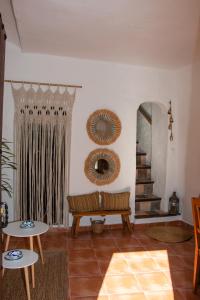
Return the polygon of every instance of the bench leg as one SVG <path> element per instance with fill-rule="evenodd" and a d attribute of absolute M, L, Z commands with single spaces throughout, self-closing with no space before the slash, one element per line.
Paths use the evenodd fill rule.
<path fill-rule="evenodd" d="M 126 220 L 126 224 L 129 231 L 131 234 L 133 231 L 130 221 L 129 216 L 130 215 L 126 215 L 124 216 Z"/>
<path fill-rule="evenodd" d="M 80 222 L 81 216 L 75 216 L 73 217 L 72 232 L 72 236 L 75 237 L 77 236 L 78 231 Z"/>
<path fill-rule="evenodd" d="M 77 216 L 76 218 L 76 222 L 74 236 L 76 237 L 77 236 L 79 227 L 81 216 Z"/>
<path fill-rule="evenodd" d="M 126 226 L 126 221 L 124 215 L 122 213 L 121 217 L 123 226 L 123 230 L 125 230 L 127 225 Z"/>
<path fill-rule="evenodd" d="M 75 222 L 75 216 L 73 216 L 73 221 L 72 223 L 71 234 L 73 238 L 74 236 Z"/>

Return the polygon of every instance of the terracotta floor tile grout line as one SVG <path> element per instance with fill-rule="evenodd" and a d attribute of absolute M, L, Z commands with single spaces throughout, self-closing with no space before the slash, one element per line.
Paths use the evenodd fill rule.
<path fill-rule="evenodd" d="M 106 231 L 102 236 L 93 234 L 90 232 L 80 232 L 78 237 L 74 239 L 69 236 L 69 233 L 65 234 L 58 231 L 44 235 L 42 241 L 45 245 L 45 249 L 66 250 L 69 258 L 68 266 L 69 298 L 64 300 L 114 300 L 118 300 L 117 294 L 120 299 L 132 299 L 132 294 L 134 299 L 151 300 L 155 298 L 170 300 L 174 294 L 174 299 L 181 300 L 199 300 L 199 296 L 192 295 L 192 281 L 193 263 L 194 241 L 188 241 L 184 243 L 176 244 L 169 244 L 156 241 L 146 236 L 143 230 L 137 231 L 130 236 L 118 229 Z M 12 244 L 21 247 L 24 242 L 16 240 Z M 106 297 L 101 297 L 96 296 L 100 293 Z"/>

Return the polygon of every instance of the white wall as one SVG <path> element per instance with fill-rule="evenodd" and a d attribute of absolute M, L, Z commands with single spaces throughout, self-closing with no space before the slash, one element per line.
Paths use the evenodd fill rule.
<path fill-rule="evenodd" d="M 178 101 L 173 101 L 172 97 L 172 111 L 174 120 L 173 127 L 173 131 L 174 139 L 172 142 L 168 142 L 169 148 L 167 159 L 167 183 L 165 196 L 168 200 L 172 194 L 175 190 L 180 200 L 180 209 L 182 213 L 186 205 L 186 200 L 185 196 L 186 190 L 185 180 L 187 175 L 187 157 L 188 137 L 189 115 L 189 108 L 191 97 L 191 88 L 192 70 L 191 66 L 189 66 L 176 71 L 175 70 L 174 77 L 174 83 L 176 92 L 176 96 Z M 183 219 L 187 222 L 189 222 L 188 218 Z M 171 167 L 173 164 L 173 168 Z"/>
<path fill-rule="evenodd" d="M 200 116 L 200 25 L 199 28 L 199 32 L 198 39 L 196 44 L 196 48 L 194 60 L 192 68 L 192 85 L 191 98 L 189 110 L 190 116 L 189 121 L 188 134 L 188 138 L 186 148 L 186 179 L 185 183 L 186 189 L 186 194 L 184 200 L 183 219 L 189 222 L 189 223 L 193 223 L 192 217 L 191 202 L 191 197 L 198 197 L 200 194 L 200 122 L 199 124 Z"/>
<path fill-rule="evenodd" d="M 166 106 L 154 103 L 152 106 L 152 178 L 155 182 L 154 187 L 154 194 L 162 198 L 161 205 L 161 209 L 168 212 L 168 200 L 165 196 L 166 175 L 167 169 L 166 171 L 167 165 L 167 157 L 168 143 L 170 143 L 168 140 L 168 117 L 167 110 Z"/>
<path fill-rule="evenodd" d="M 134 213 L 135 174 L 136 134 L 136 113 L 140 103 L 147 102 L 159 102 L 167 104 L 171 98 L 174 109 L 174 114 L 175 124 L 174 128 L 175 142 L 169 145 L 169 153 L 167 165 L 166 197 L 170 196 L 171 192 L 174 190 L 183 197 L 184 191 L 185 173 L 181 170 L 185 168 L 185 159 L 184 154 L 179 153 L 179 148 L 186 144 L 185 129 L 186 123 L 182 124 L 182 117 L 187 121 L 187 110 L 185 109 L 188 100 L 187 95 L 189 89 L 190 79 L 190 69 L 186 68 L 177 72 L 164 70 L 117 64 L 44 55 L 36 54 L 25 54 L 20 52 L 14 45 L 7 43 L 5 77 L 7 79 L 41 81 L 65 83 L 82 84 L 83 88 L 78 91 L 73 113 L 72 136 L 71 159 L 70 194 L 86 193 L 96 190 L 118 191 L 127 187 L 131 188 L 131 205 Z M 122 125 L 122 131 L 120 136 L 116 142 L 108 147 L 118 153 L 121 161 L 121 169 L 119 177 L 110 185 L 98 188 L 89 181 L 84 174 L 84 162 L 90 151 L 100 147 L 91 141 L 87 135 L 86 128 L 86 121 L 89 116 L 95 109 L 107 108 L 115 112 L 120 118 Z M 11 141 L 13 138 L 13 116 L 14 110 L 12 97 L 9 84 L 6 84 L 5 90 L 3 135 Z M 117 217 L 106 219 L 114 223 L 119 221 Z M 12 218 L 12 201 L 9 202 L 10 214 L 10 218 Z M 83 219 L 83 223 L 86 224 L 86 219 Z"/>
<path fill-rule="evenodd" d="M 147 154 L 146 157 L 146 161 L 149 165 L 151 163 L 152 155 L 152 129 L 151 125 L 147 120 L 141 113 L 138 108 L 137 115 L 137 139 L 139 143 L 138 145 L 140 149 L 141 150 Z M 151 117 L 152 114 L 152 110 L 151 112 L 152 104 L 150 103 L 143 103 L 142 105 L 144 109 L 148 112 Z"/>

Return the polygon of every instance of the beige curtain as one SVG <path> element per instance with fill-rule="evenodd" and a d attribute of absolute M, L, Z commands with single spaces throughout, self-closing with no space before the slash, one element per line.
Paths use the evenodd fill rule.
<path fill-rule="evenodd" d="M 12 86 L 12 91 L 15 103 L 15 117 L 14 121 L 16 158 L 17 168 L 15 184 L 16 188 L 15 193 L 15 210 L 17 219 L 30 219 L 43 221 L 49 224 L 64 225 L 68 224 L 68 210 L 66 198 L 69 190 L 70 145 L 71 139 L 71 127 L 72 111 L 75 98 L 75 89 L 73 94 L 70 94 L 66 88 L 62 94 L 59 89 L 52 91 L 50 87 L 45 91 L 39 86 L 35 90 L 32 86 L 28 88 L 23 85 L 18 90 Z"/>

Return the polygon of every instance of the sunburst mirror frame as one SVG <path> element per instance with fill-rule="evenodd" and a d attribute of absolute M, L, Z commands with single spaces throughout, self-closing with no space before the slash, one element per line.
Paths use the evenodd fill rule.
<path fill-rule="evenodd" d="M 93 183 L 100 186 L 101 185 L 109 184 L 115 180 L 119 174 L 120 168 L 120 160 L 117 154 L 113 151 L 106 149 L 96 149 L 91 152 L 88 156 L 85 161 L 85 167 L 84 169 L 86 177 Z M 107 161 L 108 165 L 108 169 L 105 173 L 101 174 L 96 171 L 96 164 L 99 160 L 103 160 Z"/>
<path fill-rule="evenodd" d="M 99 145 L 108 145 L 113 143 L 119 136 L 121 132 L 121 124 L 120 120 L 117 115 L 113 112 L 109 110 L 105 109 L 101 109 L 94 112 L 89 116 L 87 123 L 87 131 L 89 136 L 92 141 Z"/>

